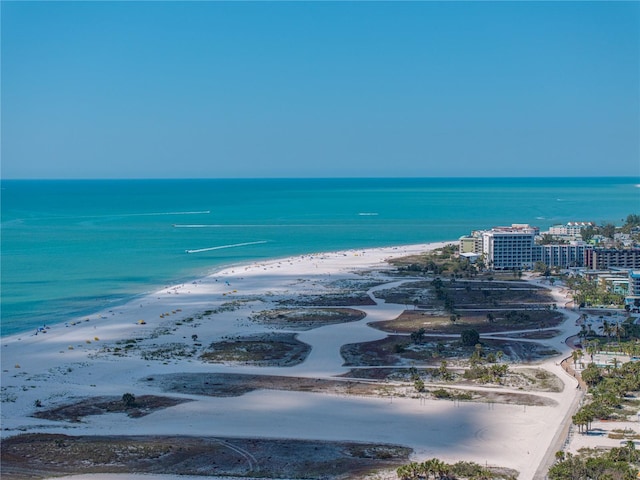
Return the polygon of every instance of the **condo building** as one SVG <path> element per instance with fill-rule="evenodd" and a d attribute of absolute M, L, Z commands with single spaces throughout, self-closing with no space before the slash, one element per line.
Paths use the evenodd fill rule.
<path fill-rule="evenodd" d="M 539 228 L 524 224 L 513 224 L 509 227 L 494 227 L 489 230 L 474 230 L 471 235 L 459 238 L 459 252 L 461 256 L 482 255 L 486 267 L 493 270 L 531 269 L 538 261 L 550 267 L 570 268 L 575 267 L 585 267 L 590 270 L 607 270 L 613 268 L 640 270 L 640 248 L 615 249 L 611 248 L 596 248 L 582 241 L 576 240 L 566 243 L 539 245 L 534 242 L 539 233 Z M 570 223 L 560 228 L 569 235 L 593 224 L 583 223 Z"/>
<path fill-rule="evenodd" d="M 640 271 L 629 271 L 629 296 L 640 297 Z"/>
<path fill-rule="evenodd" d="M 626 249 L 616 249 L 594 248 L 585 250 L 585 267 L 594 270 L 603 270 L 611 268 L 623 268 L 627 269 L 640 270 L 640 248 Z"/>
<path fill-rule="evenodd" d="M 541 262 L 550 267 L 559 267 L 563 268 L 576 267 L 582 267 L 585 263 L 585 251 L 591 247 L 582 242 L 573 242 L 569 244 L 534 245 L 533 249 L 533 263 Z"/>
<path fill-rule="evenodd" d="M 569 222 L 564 225 L 555 225 L 549 228 L 548 233 L 555 236 L 561 236 L 580 237 L 583 229 L 589 227 L 593 227 L 596 225 L 591 222 Z"/>
<path fill-rule="evenodd" d="M 459 252 L 461 255 L 466 254 L 482 254 L 483 248 L 483 244 L 482 231 L 474 231 L 470 236 L 466 236 L 460 237 L 459 242 Z"/>
<path fill-rule="evenodd" d="M 625 304 L 631 311 L 636 312 L 640 311 L 640 270 L 631 270 L 629 272 L 628 279 L 629 283 L 628 288 L 628 294 L 625 298 Z"/>
<path fill-rule="evenodd" d="M 528 225 L 515 224 L 510 227 L 495 227 L 488 231 L 482 233 L 483 254 L 485 258 L 485 262 L 490 269 L 497 270 L 504 270 L 525 269 L 533 267 L 533 250 L 535 237 L 539 230 Z"/>

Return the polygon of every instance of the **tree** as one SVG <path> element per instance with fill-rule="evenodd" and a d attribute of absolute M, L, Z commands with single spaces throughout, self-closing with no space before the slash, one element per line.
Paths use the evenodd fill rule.
<path fill-rule="evenodd" d="M 476 330 L 472 329 L 468 329 L 461 332 L 461 341 L 464 346 L 474 346 L 479 343 L 480 335 Z"/>
<path fill-rule="evenodd" d="M 422 343 L 422 339 L 423 340 L 426 333 L 425 329 L 421 327 L 419 330 L 415 331 L 410 334 L 411 340 L 416 344 Z"/>
<path fill-rule="evenodd" d="M 602 379 L 602 375 L 600 370 L 595 364 L 591 363 L 581 373 L 582 378 L 588 385 L 593 386 L 599 383 Z"/>
<path fill-rule="evenodd" d="M 640 215 L 634 214 L 629 214 L 626 219 L 626 221 L 621 230 L 625 233 L 630 233 L 633 228 L 639 226 L 640 226 Z"/>
<path fill-rule="evenodd" d="M 122 401 L 125 407 L 125 408 L 129 408 L 135 406 L 136 402 L 135 396 L 133 394 L 129 393 L 125 393 L 122 397 Z"/>
<path fill-rule="evenodd" d="M 540 261 L 536 261 L 534 265 L 534 270 L 535 272 L 544 274 L 548 269 L 548 267 L 544 262 Z"/>
<path fill-rule="evenodd" d="M 581 236 L 583 241 L 588 242 L 593 238 L 595 234 L 595 230 L 593 226 L 590 225 L 580 230 Z"/>
<path fill-rule="evenodd" d="M 547 245 L 555 243 L 556 241 L 555 237 L 553 235 L 546 233 L 545 233 L 541 235 L 540 240 L 540 244 L 543 245 Z"/>
<path fill-rule="evenodd" d="M 599 229 L 602 235 L 610 239 L 614 238 L 616 232 L 616 228 L 614 224 L 608 223 L 604 225 L 602 225 Z"/>
<path fill-rule="evenodd" d="M 618 322 L 618 323 L 615 324 L 613 328 L 616 335 L 618 341 L 618 345 L 620 345 L 621 341 L 621 337 L 624 337 L 626 334 L 625 326 Z"/>
<path fill-rule="evenodd" d="M 439 376 L 444 380 L 448 380 L 451 379 L 451 375 L 449 373 L 447 369 L 447 362 L 444 360 L 442 360 L 440 366 L 437 371 Z"/>
<path fill-rule="evenodd" d="M 577 350 L 573 350 L 575 351 L 572 351 L 572 359 L 574 364 L 574 368 L 578 367 L 577 366 L 577 362 L 579 358 L 579 355 Z"/>

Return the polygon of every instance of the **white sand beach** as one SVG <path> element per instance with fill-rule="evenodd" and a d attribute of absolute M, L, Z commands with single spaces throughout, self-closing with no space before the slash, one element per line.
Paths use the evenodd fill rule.
<path fill-rule="evenodd" d="M 182 396 L 163 392 L 146 378 L 168 373 L 205 372 L 242 373 L 319 378 L 330 378 L 348 371 L 339 349 L 344 344 L 384 338 L 387 334 L 366 325 L 371 321 L 395 319 L 406 307 L 377 300 L 375 305 L 356 307 L 367 314 L 362 321 L 332 325 L 300 332 L 297 339 L 312 346 L 307 360 L 293 367 L 266 367 L 206 363 L 194 358 L 144 359 L 139 355 L 120 357 L 104 353 L 105 347 L 113 349 L 117 342 L 138 338 L 137 345 L 190 342 L 194 334 L 203 345 L 239 334 L 270 332 L 269 328 L 249 320 L 249 315 L 284 296 L 304 295 L 326 281 L 358 279 L 362 271 L 387 268 L 384 259 L 418 253 L 450 243 L 446 243 L 315 254 L 230 268 L 190 283 L 170 286 L 126 305 L 49 327 L 44 334 L 31 332 L 2 338 L 2 437 L 39 432 L 73 435 L 187 435 L 363 441 L 391 443 L 412 447 L 415 461 L 436 457 L 448 462 L 464 460 L 516 469 L 522 480 L 536 479 L 536 472 L 561 438 L 567 426 L 567 415 L 579 396 L 575 381 L 558 364 L 571 353 L 563 340 L 579 331 L 575 324 L 578 314 L 568 309 L 559 336 L 539 342 L 551 345 L 562 354 L 538 365 L 558 376 L 566 386 L 561 393 L 536 392 L 556 402 L 555 406 L 531 406 L 407 398 L 377 398 L 275 390 L 258 390 L 236 397 L 181 396 L 193 400 L 135 419 L 119 413 L 90 416 L 77 423 L 50 421 L 32 417 L 38 400 L 45 408 L 66 403 L 73 399 L 109 395 L 120 396 L 124 393 Z M 241 298 L 255 300 L 239 302 L 236 308 L 193 323 L 179 321 Z M 557 285 L 553 290 L 560 307 L 569 300 Z M 373 288 L 386 288 L 392 283 L 409 281 L 379 276 L 388 283 Z M 125 478 L 121 476 L 92 475 L 73 478 Z M 139 478 L 171 478 L 163 476 L 143 475 Z M 162 329 L 170 334 L 157 334 Z"/>

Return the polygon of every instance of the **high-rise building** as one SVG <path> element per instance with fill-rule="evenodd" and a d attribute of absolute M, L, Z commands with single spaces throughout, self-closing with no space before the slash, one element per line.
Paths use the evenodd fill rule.
<path fill-rule="evenodd" d="M 525 225 L 514 224 L 510 227 L 495 227 L 488 231 L 483 232 L 482 236 L 483 240 L 483 253 L 486 265 L 491 269 L 496 270 L 508 270 L 532 268 L 533 264 L 533 254 L 534 240 L 538 229 Z"/>

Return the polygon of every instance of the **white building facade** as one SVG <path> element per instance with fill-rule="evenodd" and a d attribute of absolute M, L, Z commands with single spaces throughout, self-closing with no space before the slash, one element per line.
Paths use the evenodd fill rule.
<path fill-rule="evenodd" d="M 581 236 L 582 230 L 588 227 L 594 227 L 595 225 L 591 222 L 570 222 L 565 225 L 555 225 L 549 228 L 549 234 L 559 236 L 568 236 L 577 237 Z"/>
<path fill-rule="evenodd" d="M 563 244 L 535 245 L 533 251 L 533 262 L 541 262 L 550 267 L 559 267 L 563 268 L 576 267 L 583 267 L 585 260 L 585 249 L 591 248 L 582 242 L 576 242 L 571 244 Z"/>
<path fill-rule="evenodd" d="M 514 225 L 511 227 L 497 227 L 491 230 L 483 232 L 482 236 L 483 240 L 483 253 L 487 267 L 494 270 L 512 270 L 529 269 L 533 267 L 533 254 L 534 242 L 537 229 L 529 227 L 528 225 Z"/>

